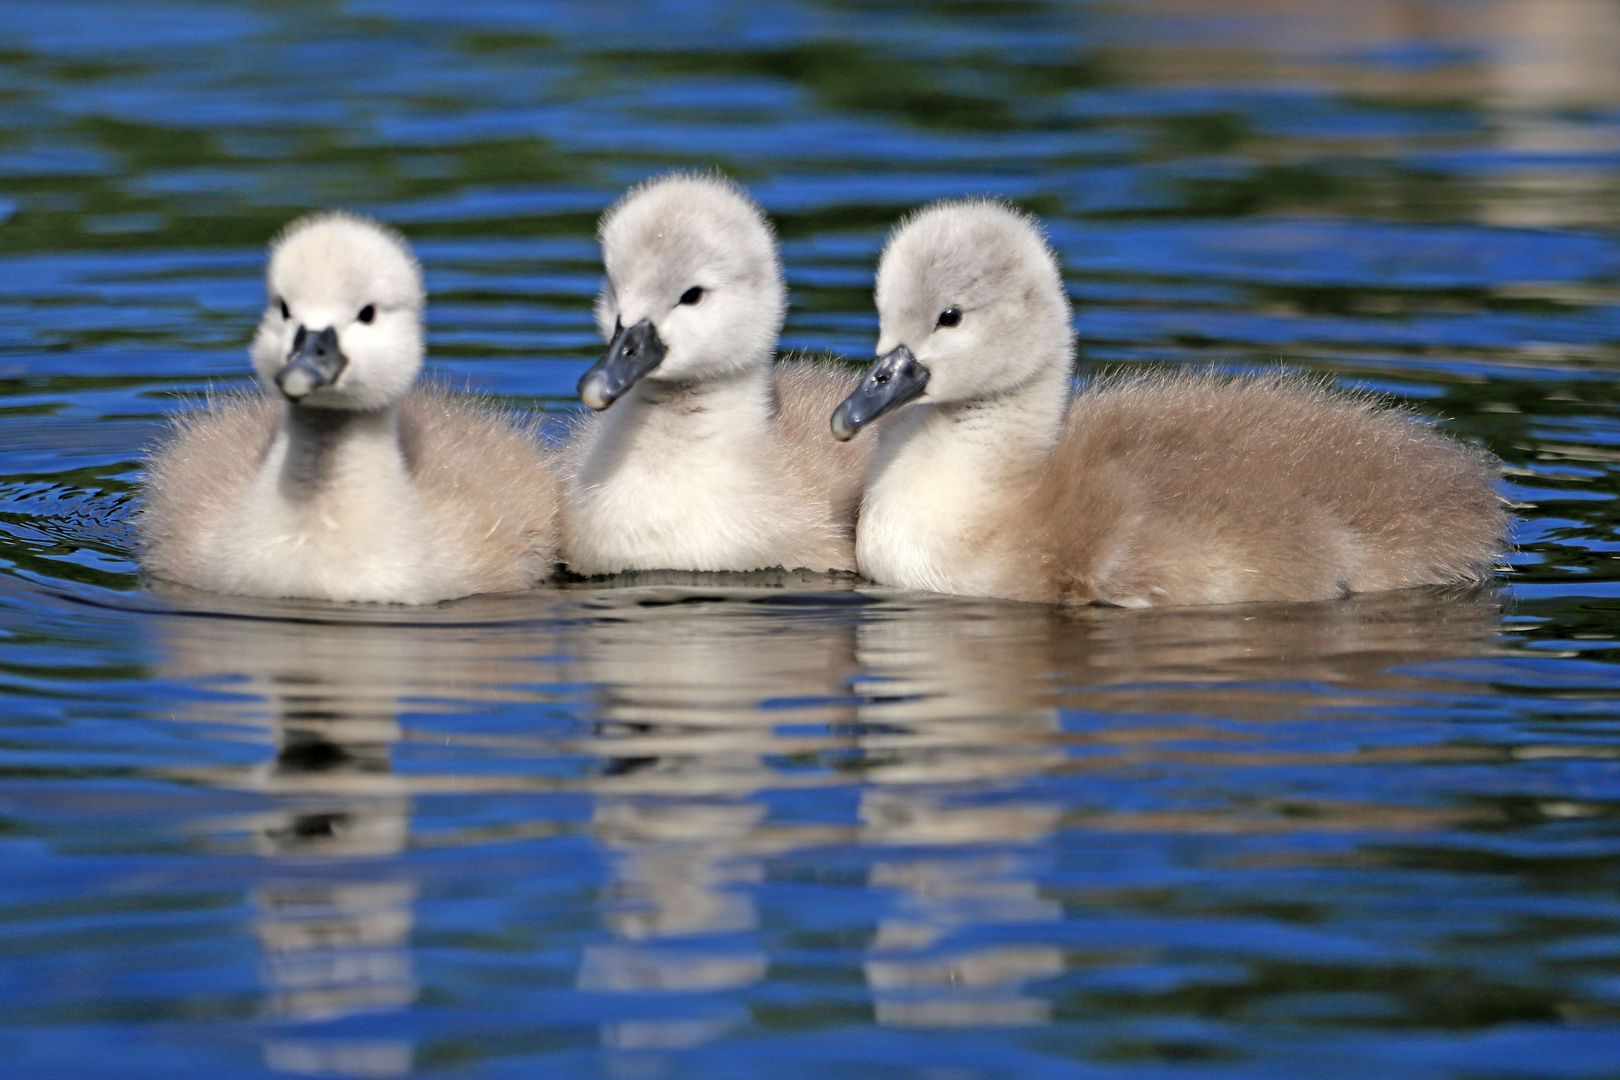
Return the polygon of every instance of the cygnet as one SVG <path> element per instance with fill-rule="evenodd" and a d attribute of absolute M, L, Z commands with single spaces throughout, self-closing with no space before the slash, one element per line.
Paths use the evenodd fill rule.
<path fill-rule="evenodd" d="M 606 412 L 582 426 L 570 445 L 562 529 L 562 557 L 570 571 L 589 576 L 636 570 L 744 571 L 777 567 L 853 571 L 853 521 L 869 447 L 842 447 L 826 431 L 825 416 L 858 382 L 857 374 L 803 361 L 772 362 L 785 308 L 785 289 L 772 230 L 761 210 L 738 186 L 715 175 L 672 174 L 634 188 L 604 214 L 599 232 L 606 272 L 595 315 L 609 350 L 580 380 L 579 395 L 591 409 Z"/>
<path fill-rule="evenodd" d="M 227 396 L 180 420 L 148 460 L 144 508 L 138 519 L 144 570 L 155 577 L 210 591 L 243 595 L 420 604 L 471 594 L 526 588 L 549 574 L 556 559 L 557 469 L 529 426 L 467 399 L 435 390 L 412 389 L 423 360 L 424 291 L 419 267 L 402 237 L 374 222 L 339 212 L 296 220 L 272 245 L 267 276 L 268 302 L 250 353 L 266 392 Z"/>
<path fill-rule="evenodd" d="M 877 417 L 906 405 L 880 436 L 860 510 L 857 543 L 860 572 L 880 583 L 915 589 L 1033 601 L 1146 606 L 1313 600 L 1416 585 L 1475 582 L 1485 579 L 1502 553 L 1507 516 L 1493 485 L 1498 469 L 1489 455 L 1458 444 L 1402 410 L 1289 377 L 1150 376 L 1099 381 L 1081 394 L 1072 392 L 1070 311 L 1056 259 L 1034 220 L 994 201 L 933 204 L 899 224 L 881 256 L 875 295 L 880 321 L 879 356 L 856 391 L 832 414 L 833 433 L 846 440 Z"/>

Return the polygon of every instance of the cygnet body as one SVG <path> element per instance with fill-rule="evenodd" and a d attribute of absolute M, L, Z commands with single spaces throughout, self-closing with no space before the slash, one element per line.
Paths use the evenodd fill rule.
<path fill-rule="evenodd" d="M 834 434 L 846 439 L 876 417 L 905 406 L 881 434 L 861 506 L 857 542 L 860 572 L 880 583 L 915 589 L 1036 601 L 1145 606 L 1324 599 L 1356 592 L 1483 580 L 1503 551 L 1506 517 L 1490 457 L 1445 437 L 1403 411 L 1290 377 L 1165 376 L 1102 380 L 1078 395 L 1071 390 L 1071 317 L 1057 262 L 1033 220 L 996 202 L 957 202 L 927 207 L 897 227 L 881 258 L 875 295 L 880 318 L 879 356 L 858 390 L 833 413 Z"/>
<path fill-rule="evenodd" d="M 527 587 L 548 574 L 556 558 L 557 470 L 529 428 L 463 397 L 413 387 L 422 362 L 424 292 L 419 267 L 402 238 L 372 221 L 344 214 L 321 214 L 293 222 L 272 246 L 267 274 L 268 302 L 250 353 L 266 392 L 228 396 L 182 418 L 148 461 L 144 508 L 139 518 L 143 568 L 155 577 L 210 591 L 246 595 L 415 604 Z"/>
<path fill-rule="evenodd" d="M 856 386 L 857 375 L 801 361 L 772 363 L 785 308 L 785 291 L 772 230 L 758 206 L 738 187 L 719 177 L 675 174 L 638 186 L 605 213 L 600 229 L 605 275 L 595 314 L 609 351 L 579 383 L 582 400 L 603 413 L 584 424 L 570 444 L 562 532 L 562 558 L 571 571 L 588 576 L 638 570 L 744 571 L 776 567 L 854 570 L 853 521 L 869 447 L 843 447 L 826 432 L 825 413 Z"/>

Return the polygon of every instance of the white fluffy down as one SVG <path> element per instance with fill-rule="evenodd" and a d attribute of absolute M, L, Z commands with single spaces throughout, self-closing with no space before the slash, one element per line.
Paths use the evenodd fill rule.
<path fill-rule="evenodd" d="M 596 316 L 605 340 L 619 327 L 650 320 L 668 350 L 662 362 L 605 412 L 584 422 L 571 449 L 562 532 L 562 559 L 576 573 L 593 575 L 640 569 L 749 570 L 766 568 L 853 569 L 853 510 L 867 447 L 842 448 L 830 437 L 824 417 L 854 383 L 851 373 L 799 363 L 774 370 L 772 359 L 783 316 L 785 291 L 772 231 L 761 210 L 735 185 L 719 177 L 674 174 L 635 188 L 605 214 L 600 230 L 606 274 Z M 809 402 L 821 414 L 813 424 L 799 423 Z M 693 288 L 701 292 L 697 303 L 680 302 Z"/>
<path fill-rule="evenodd" d="M 1488 456 L 1453 442 L 1398 410 L 1290 378 L 1167 377 L 1104 381 L 1076 396 L 1069 387 L 1072 351 L 1069 309 L 1056 260 L 1033 219 L 999 203 L 972 201 L 931 206 L 905 220 L 888 241 L 877 276 L 880 354 L 905 344 L 929 373 L 923 395 L 901 407 L 881 437 L 860 512 L 857 547 L 860 572 L 884 584 L 936 591 L 1042 601 L 1103 602 L 1128 606 L 1323 599 L 1351 592 L 1478 580 L 1502 550 L 1505 518 Z"/>
<path fill-rule="evenodd" d="M 143 568 L 154 576 L 209 591 L 261 596 L 424 604 L 473 593 L 524 588 L 549 573 L 555 557 L 557 494 L 554 468 L 529 427 L 454 395 L 411 389 L 423 359 L 423 292 L 419 267 L 402 238 L 374 222 L 344 214 L 324 214 L 294 222 L 273 245 L 267 277 L 267 304 L 251 353 L 266 393 L 210 401 L 204 410 L 182 417 L 149 459 L 140 526 Z M 346 362 L 334 380 L 296 403 L 281 400 L 273 379 L 294 352 L 298 334 L 333 329 Z"/>

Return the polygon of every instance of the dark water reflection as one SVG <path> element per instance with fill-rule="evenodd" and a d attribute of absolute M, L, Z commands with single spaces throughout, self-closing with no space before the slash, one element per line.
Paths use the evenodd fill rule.
<path fill-rule="evenodd" d="M 0 11 L 0 1055 L 24 1077 L 747 1076 L 1608 1077 L 1620 1070 L 1620 671 L 1616 671 L 1620 290 L 1620 7 L 1610 0 L 1274 3 L 502 2 L 113 3 L 13 0 Z M 130 557 L 139 450 L 187 394 L 244 380 L 264 242 L 288 216 L 335 203 L 378 213 L 418 244 L 430 286 L 434 372 L 519 406 L 564 411 L 596 341 L 594 218 L 630 181 L 671 166 L 721 167 L 750 185 L 779 223 L 793 303 L 783 347 L 864 356 L 872 347 L 871 267 L 885 231 L 903 209 L 935 196 L 1000 193 L 1044 215 L 1068 272 L 1084 369 L 1285 364 L 1395 396 L 1502 457 L 1520 514 L 1512 572 L 1483 593 L 1415 592 L 1328 604 L 1153 612 L 1079 611 L 885 592 L 842 577 L 655 575 L 407 610 L 238 601 L 143 588 Z"/>

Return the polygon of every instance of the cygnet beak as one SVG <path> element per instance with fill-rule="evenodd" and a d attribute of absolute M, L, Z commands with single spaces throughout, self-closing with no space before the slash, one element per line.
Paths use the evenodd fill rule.
<path fill-rule="evenodd" d="M 588 407 L 596 411 L 605 410 L 639 380 L 658 366 L 666 355 L 666 347 L 650 320 L 644 319 L 621 331 L 611 343 L 607 352 L 581 379 L 578 385 L 579 396 Z"/>
<path fill-rule="evenodd" d="M 300 400 L 316 389 L 333 383 L 345 367 L 347 359 L 340 349 L 335 329 L 329 327 L 317 332 L 311 332 L 301 326 L 294 339 L 294 352 L 275 378 L 276 385 L 289 400 Z"/>
<path fill-rule="evenodd" d="M 875 361 L 856 390 L 837 407 L 831 417 L 832 434 L 840 441 L 848 441 L 864 426 L 882 415 L 920 395 L 926 387 L 930 374 L 929 369 L 920 363 L 906 345 L 900 345 Z"/>

